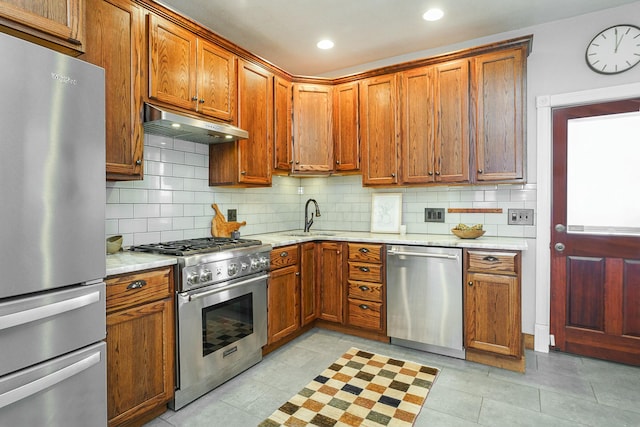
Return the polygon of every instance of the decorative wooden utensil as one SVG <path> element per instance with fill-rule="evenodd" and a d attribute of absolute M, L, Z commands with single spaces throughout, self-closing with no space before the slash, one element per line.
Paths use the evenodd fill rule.
<path fill-rule="evenodd" d="M 220 210 L 216 204 L 211 204 L 216 214 L 212 220 L 211 233 L 213 237 L 231 237 L 231 232 L 238 230 L 242 226 L 246 225 L 246 221 L 240 222 L 227 222 L 225 217 Z"/>

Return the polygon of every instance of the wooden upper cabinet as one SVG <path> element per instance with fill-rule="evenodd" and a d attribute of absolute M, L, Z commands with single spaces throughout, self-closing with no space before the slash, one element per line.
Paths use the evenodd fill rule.
<path fill-rule="evenodd" d="M 274 171 L 279 171 L 290 172 L 292 167 L 293 160 L 291 132 L 292 132 L 292 83 L 288 80 L 275 76 L 274 81 L 274 166 Z"/>
<path fill-rule="evenodd" d="M 360 84 L 360 126 L 362 162 L 363 185 L 389 185 L 398 183 L 398 149 L 400 137 L 399 126 L 399 113 L 397 104 L 398 96 L 397 82 L 398 78 L 396 74 L 390 74 L 363 80 Z"/>
<path fill-rule="evenodd" d="M 198 55 L 198 74 L 197 95 L 198 99 L 197 112 L 231 122 L 235 122 L 236 114 L 237 83 L 236 78 L 236 56 L 202 39 L 198 39 L 197 47 Z"/>
<path fill-rule="evenodd" d="M 236 114 L 236 56 L 201 38 L 182 27 L 158 16 L 149 13 L 149 98 L 181 108 L 194 111 L 234 123 Z"/>
<path fill-rule="evenodd" d="M 238 126 L 248 131 L 249 138 L 227 143 L 211 144 L 209 148 L 209 186 L 270 186 L 272 181 L 273 119 L 273 75 L 262 67 L 243 60 L 238 60 Z"/>
<path fill-rule="evenodd" d="M 106 164 L 107 180 L 122 180 L 143 179 L 143 132 L 140 114 L 142 103 L 141 76 L 144 46 L 143 9 L 128 0 L 86 0 L 87 11 L 86 16 L 87 29 L 85 46 L 87 51 L 79 58 L 105 68 L 106 146 Z"/>
<path fill-rule="evenodd" d="M 474 115 L 475 131 L 472 136 L 475 141 L 475 180 L 480 181 L 515 181 L 524 179 L 524 100 L 526 47 L 511 49 L 480 55 L 472 58 L 472 108 Z"/>
<path fill-rule="evenodd" d="M 333 90 L 333 129 L 334 155 L 335 163 L 334 168 L 336 172 L 357 171 L 360 167 L 359 119 L 359 86 L 358 82 L 352 82 L 335 86 Z"/>
<path fill-rule="evenodd" d="M 458 182 L 469 181 L 469 147 L 468 124 L 469 70 L 467 59 L 415 69 L 402 73 L 401 97 L 402 105 L 402 183 L 411 184 Z"/>
<path fill-rule="evenodd" d="M 197 51 L 197 39 L 194 34 L 183 28 L 153 14 L 148 14 L 149 45 L 149 97 L 181 108 L 194 110 L 197 103 L 196 77 Z"/>
<path fill-rule="evenodd" d="M 76 56 L 85 51 L 85 25 L 84 21 L 85 7 L 85 0 L 42 0 L 36 1 L 14 0 L 0 0 L 0 31 L 31 41 L 64 53 Z"/>
<path fill-rule="evenodd" d="M 332 115 L 332 87 L 328 85 L 310 84 L 293 84 L 293 124 L 294 128 L 293 145 L 293 172 L 331 172 L 333 168 Z"/>

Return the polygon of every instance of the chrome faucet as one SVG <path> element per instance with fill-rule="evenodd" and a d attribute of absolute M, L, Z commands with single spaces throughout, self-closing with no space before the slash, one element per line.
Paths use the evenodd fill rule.
<path fill-rule="evenodd" d="M 308 217 L 308 207 L 311 201 L 312 202 L 313 202 L 315 206 L 315 213 L 316 217 L 317 217 L 321 216 L 318 204 L 315 199 L 308 199 L 305 205 L 305 221 L 304 232 L 309 232 L 311 225 L 312 227 L 313 221 L 313 212 L 311 213 L 311 217 Z"/>

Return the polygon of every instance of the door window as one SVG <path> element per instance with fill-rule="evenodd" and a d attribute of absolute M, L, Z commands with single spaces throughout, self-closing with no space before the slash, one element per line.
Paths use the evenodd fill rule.
<path fill-rule="evenodd" d="M 253 303 L 252 292 L 233 299 L 208 307 L 202 309 L 203 353 L 203 357 L 239 340 L 252 334 L 254 329 L 253 320 Z"/>

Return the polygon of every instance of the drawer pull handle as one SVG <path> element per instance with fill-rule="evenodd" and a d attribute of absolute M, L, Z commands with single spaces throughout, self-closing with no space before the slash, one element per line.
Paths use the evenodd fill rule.
<path fill-rule="evenodd" d="M 284 251 L 280 253 L 280 256 L 283 257 L 287 257 L 289 255 L 287 251 Z"/>
<path fill-rule="evenodd" d="M 369 306 L 365 304 L 360 304 L 359 307 L 360 308 L 364 310 L 368 310 L 369 308 Z"/>
<path fill-rule="evenodd" d="M 367 286 L 361 285 L 363 286 L 359 286 L 359 289 L 363 291 L 368 291 L 371 289 Z"/>
<path fill-rule="evenodd" d="M 368 272 L 371 270 L 367 267 L 360 267 L 359 269 L 363 272 Z"/>
<path fill-rule="evenodd" d="M 487 256 L 483 258 L 484 261 L 493 262 L 494 262 L 498 261 L 498 258 L 493 256 Z"/>
<path fill-rule="evenodd" d="M 127 288 L 128 289 L 132 290 L 135 289 L 139 289 L 145 286 L 146 286 L 147 282 L 144 280 L 136 280 L 128 285 Z"/>
<path fill-rule="evenodd" d="M 360 248 L 359 251 L 360 252 L 364 254 L 369 253 L 369 250 L 368 249 L 363 247 L 364 248 Z"/>

